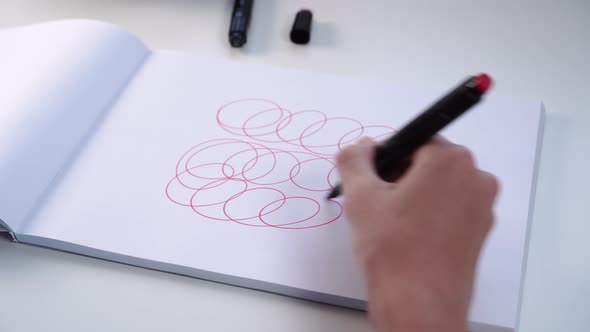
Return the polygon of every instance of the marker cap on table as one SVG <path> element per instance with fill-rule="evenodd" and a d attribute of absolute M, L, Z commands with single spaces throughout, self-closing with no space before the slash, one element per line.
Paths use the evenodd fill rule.
<path fill-rule="evenodd" d="M 290 38 L 293 43 L 298 44 L 305 44 L 309 43 L 311 36 L 311 31 L 313 14 L 310 10 L 304 9 L 299 11 L 296 15 L 294 23 L 290 33 Z"/>

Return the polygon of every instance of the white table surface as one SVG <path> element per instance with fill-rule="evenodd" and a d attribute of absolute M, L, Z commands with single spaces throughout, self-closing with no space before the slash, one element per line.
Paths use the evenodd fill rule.
<path fill-rule="evenodd" d="M 590 331 L 590 219 L 588 215 L 590 179 L 590 82 L 590 2 L 586 0 L 536 1 L 480 1 L 476 0 L 428 1 L 367 0 L 363 1 L 311 0 L 257 0 L 247 47 L 240 51 L 229 49 L 226 37 L 231 0 L 0 0 L 0 28 L 63 18 L 93 18 L 110 21 L 125 26 L 154 48 L 181 48 L 207 54 L 265 63 L 395 81 L 428 82 L 434 87 L 445 89 L 466 75 L 482 71 L 491 73 L 497 80 L 496 93 L 528 96 L 544 100 L 548 112 L 536 198 L 520 331 L 525 332 Z M 0 331 L 370 331 L 371 327 L 363 313 L 89 258 L 13 243 L 3 239 L 0 243 Z M 305 47 L 294 46 L 286 38 L 295 12 L 304 6 L 315 11 L 313 42 Z"/>

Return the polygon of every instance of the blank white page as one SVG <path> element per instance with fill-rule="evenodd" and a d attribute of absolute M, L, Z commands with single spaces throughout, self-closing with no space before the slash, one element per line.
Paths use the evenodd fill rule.
<path fill-rule="evenodd" d="M 121 91 L 150 52 L 138 39 L 124 30 L 111 24 L 86 20 L 69 20 L 0 30 L 0 218 L 16 232 L 45 190 L 64 167 L 96 123 Z"/>
<path fill-rule="evenodd" d="M 326 202 L 323 198 L 339 178 L 333 167 L 333 155 L 341 148 L 362 136 L 385 137 L 398 128 L 445 91 L 422 93 L 415 89 L 375 82 L 366 82 L 334 76 L 200 58 L 173 52 L 157 52 L 148 61 L 72 168 L 39 212 L 27 234 L 56 239 L 106 251 L 208 271 L 354 299 L 365 300 L 363 278 L 354 255 L 350 232 L 339 202 Z M 535 163 L 542 112 L 540 102 L 498 97 L 493 94 L 450 127 L 444 135 L 473 149 L 481 167 L 498 175 L 502 183 L 502 191 L 497 207 L 498 222 L 485 248 L 480 266 L 471 318 L 477 322 L 513 327 L 517 317 Z"/>

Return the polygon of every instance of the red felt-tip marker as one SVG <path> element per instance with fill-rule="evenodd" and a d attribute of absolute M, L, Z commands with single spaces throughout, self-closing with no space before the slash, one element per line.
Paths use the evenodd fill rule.
<path fill-rule="evenodd" d="M 377 147 L 375 155 L 375 167 L 379 176 L 385 177 L 391 172 L 400 168 L 400 165 L 406 164 L 409 157 L 423 145 L 427 143 L 440 131 L 479 102 L 484 94 L 491 88 L 493 81 L 488 74 L 480 74 L 469 78 L 440 99 L 381 145 Z M 342 188 L 338 184 L 327 198 L 331 199 L 340 195 Z"/>

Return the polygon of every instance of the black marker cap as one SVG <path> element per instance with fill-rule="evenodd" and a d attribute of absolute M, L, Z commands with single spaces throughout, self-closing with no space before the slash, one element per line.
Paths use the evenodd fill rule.
<path fill-rule="evenodd" d="M 311 29 L 312 23 L 312 12 L 305 9 L 298 12 L 295 19 L 292 29 L 290 33 L 290 38 L 293 43 L 298 44 L 307 44 L 310 40 Z"/>

